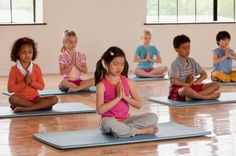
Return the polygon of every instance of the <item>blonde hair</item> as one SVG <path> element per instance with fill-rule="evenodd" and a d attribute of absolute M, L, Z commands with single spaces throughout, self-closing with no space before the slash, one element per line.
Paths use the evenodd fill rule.
<path fill-rule="evenodd" d="M 61 44 L 63 44 L 61 50 L 61 52 L 64 52 L 66 49 L 64 43 L 64 42 L 66 38 L 67 37 L 71 37 L 72 36 L 77 38 L 77 37 L 76 33 L 72 30 L 66 30 L 63 32 L 62 39 L 63 43 Z"/>
<path fill-rule="evenodd" d="M 150 35 L 151 37 L 152 33 L 151 29 L 144 29 L 143 34 L 144 35 Z"/>

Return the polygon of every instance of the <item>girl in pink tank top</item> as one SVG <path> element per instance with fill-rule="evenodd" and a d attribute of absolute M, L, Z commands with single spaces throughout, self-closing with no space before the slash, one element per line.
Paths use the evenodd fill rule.
<path fill-rule="evenodd" d="M 129 111 L 129 106 L 132 106 L 136 108 L 141 108 L 141 101 L 133 83 L 128 79 L 128 70 L 129 66 L 124 53 L 120 48 L 116 47 L 110 47 L 103 55 L 96 65 L 95 77 L 96 93 L 96 106 L 97 112 L 101 115 L 102 119 L 100 125 L 111 127 L 108 129 L 116 129 L 124 132 L 124 128 L 121 126 L 131 126 L 125 123 L 125 122 L 131 118 Z M 157 127 L 154 125 L 150 126 L 139 126 L 143 128 L 138 128 L 132 127 L 128 128 L 127 134 L 123 134 L 128 136 L 138 134 L 155 134 L 157 131 Z M 105 131 L 101 130 L 106 133 L 111 133 L 115 136 L 121 136 L 117 133 L 113 133 L 112 131 L 107 131 L 107 127 Z M 117 128 L 111 128 L 114 124 Z M 156 122 L 156 117 L 154 117 L 154 122 Z M 103 119 L 106 119 L 106 122 L 103 122 Z"/>

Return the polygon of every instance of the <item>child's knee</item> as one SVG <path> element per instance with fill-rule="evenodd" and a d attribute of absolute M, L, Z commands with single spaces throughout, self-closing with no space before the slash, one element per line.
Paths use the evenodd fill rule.
<path fill-rule="evenodd" d="M 214 90 L 218 90 L 220 87 L 220 85 L 216 82 L 212 82 L 212 86 L 216 89 Z"/>
<path fill-rule="evenodd" d="M 17 96 L 13 94 L 13 95 L 10 96 L 9 99 L 8 99 L 10 104 L 14 104 L 18 99 L 18 97 Z"/>
<path fill-rule="evenodd" d="M 156 124 L 158 120 L 158 118 L 156 114 L 154 113 L 148 113 L 146 117 L 147 117 L 147 119 L 150 123 L 150 125 L 156 125 Z"/>
<path fill-rule="evenodd" d="M 213 72 L 213 74 L 212 75 L 217 79 L 223 82 L 230 82 L 231 80 L 230 76 L 226 74 L 225 73 L 220 71 L 221 72 Z"/>
<path fill-rule="evenodd" d="M 192 94 L 192 89 L 189 87 L 183 87 L 182 92 L 183 95 L 187 96 L 191 94 Z"/>
<path fill-rule="evenodd" d="M 56 105 L 54 104 L 58 103 L 58 97 L 56 96 L 52 96 L 51 99 L 53 105 Z"/>
<path fill-rule="evenodd" d="M 104 132 L 106 133 L 110 133 L 112 128 L 113 126 L 114 128 L 114 124 L 116 121 L 115 120 L 117 119 L 114 118 L 104 117 L 101 121 L 100 125 L 100 129 Z"/>

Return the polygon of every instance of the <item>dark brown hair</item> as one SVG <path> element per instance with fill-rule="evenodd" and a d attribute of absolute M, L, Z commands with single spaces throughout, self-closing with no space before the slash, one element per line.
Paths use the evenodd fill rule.
<path fill-rule="evenodd" d="M 96 66 L 95 75 L 94 73 L 95 81 L 95 85 L 96 85 L 103 80 L 108 71 L 105 68 L 102 62 L 104 61 L 105 64 L 109 64 L 114 58 L 119 57 L 124 57 L 125 63 L 124 68 L 121 74 L 127 77 L 128 77 L 128 71 L 129 67 L 128 62 L 126 59 L 126 58 L 125 54 L 123 50 L 117 47 L 113 46 L 113 47 L 108 48 L 104 53 L 97 63 Z"/>
<path fill-rule="evenodd" d="M 27 44 L 32 46 L 33 50 L 33 53 L 32 60 L 35 60 L 37 56 L 38 52 L 37 49 L 37 45 L 32 39 L 27 37 L 22 37 L 24 38 L 20 38 L 15 41 L 12 47 L 11 52 L 11 56 L 10 54 L 11 60 L 11 61 L 16 62 L 18 59 L 19 61 L 19 53 L 22 46 Z"/>

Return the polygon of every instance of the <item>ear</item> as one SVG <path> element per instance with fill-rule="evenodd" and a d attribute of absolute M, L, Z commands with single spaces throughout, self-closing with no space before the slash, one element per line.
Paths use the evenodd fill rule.
<path fill-rule="evenodd" d="M 179 48 L 174 48 L 177 53 L 179 52 Z"/>

